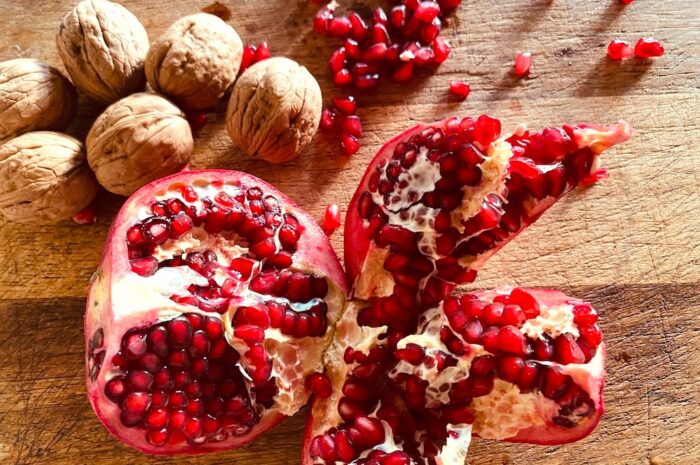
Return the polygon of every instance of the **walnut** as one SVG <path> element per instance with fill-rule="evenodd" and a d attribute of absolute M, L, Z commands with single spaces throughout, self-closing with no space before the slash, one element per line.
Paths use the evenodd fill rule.
<path fill-rule="evenodd" d="M 275 163 L 281 163 L 296 157 L 303 148 L 310 142 L 318 127 L 322 108 L 322 96 L 318 83 L 306 69 L 294 61 L 280 56 L 259 62 L 247 69 L 239 78 L 233 88 L 226 116 L 227 130 L 232 140 L 250 156 Z"/>
<path fill-rule="evenodd" d="M 219 18 L 208 13 L 198 13 L 183 18 L 177 21 L 159 38 L 152 44 L 146 58 L 145 71 L 148 82 L 155 91 L 164 94 L 185 108 L 202 109 L 214 106 L 229 88 L 235 79 L 241 63 L 243 44 L 235 30 Z"/>
<path fill-rule="evenodd" d="M 143 90 L 145 85 L 144 62 L 149 46 L 148 36 L 144 28 L 135 16 L 121 5 L 104 0 L 82 0 L 63 20 L 56 40 L 59 54 L 74 84 L 82 94 L 98 102 L 109 104 L 129 94 Z"/>
<path fill-rule="evenodd" d="M 0 62 L 0 141 L 6 140 L 22 133 L 37 130 L 47 129 L 62 130 L 69 126 L 75 116 L 77 105 L 77 92 L 69 81 L 61 75 L 57 69 L 39 60 L 23 58 Z"/>
<path fill-rule="evenodd" d="M 155 94 L 137 93 L 116 102 L 110 106 L 97 118 L 89 132 L 86 141 L 88 162 L 101 185 L 113 193 L 124 195 L 130 195 L 142 186 L 154 180 L 181 170 L 189 161 L 193 148 L 192 133 L 183 113 L 173 104 L 166 99 Z"/>
<path fill-rule="evenodd" d="M 75 138 L 56 132 L 38 131 L 24 134 L 8 141 L 0 147 L 0 212 L 9 220 L 24 223 L 53 223 L 70 218 L 88 205 L 95 196 L 99 188 L 94 176 L 87 165 L 83 144 Z"/>

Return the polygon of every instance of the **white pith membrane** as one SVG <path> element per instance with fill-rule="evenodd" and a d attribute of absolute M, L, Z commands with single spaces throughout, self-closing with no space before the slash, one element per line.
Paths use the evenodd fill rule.
<path fill-rule="evenodd" d="M 91 288 L 85 329 L 104 330 L 104 350 L 96 348 L 103 364 L 97 378 L 93 381 L 88 373 L 88 386 L 93 405 L 108 429 L 130 445 L 150 453 L 159 452 L 146 449 L 145 429 L 140 426 L 129 428 L 120 425 L 120 406 L 104 396 L 105 385 L 113 378 L 124 372 L 111 364 L 111 358 L 121 350 L 122 337 L 131 329 L 144 330 L 182 315 L 195 314 L 219 319 L 223 325 L 225 339 L 240 355 L 238 366 L 249 398 L 260 419 L 259 425 L 263 430 L 275 425 L 280 415 L 294 415 L 309 399 L 304 385 L 305 376 L 322 370 L 322 353 L 332 339 L 332 325 L 339 317 L 345 302 L 344 291 L 331 279 L 326 279 L 317 263 L 309 263 L 304 253 L 292 253 L 292 264 L 286 270 L 303 272 L 307 275 L 325 279 L 329 289 L 324 298 L 315 297 L 306 302 L 295 302 L 282 297 L 256 293 L 247 287 L 263 266 L 265 259 L 248 258 L 257 261 L 249 278 L 244 278 L 232 269 L 227 269 L 233 260 L 249 252 L 249 244 L 234 232 L 226 231 L 210 234 L 201 226 L 196 226 L 178 239 L 170 239 L 158 246 L 152 254 L 160 262 L 182 255 L 209 250 L 215 253 L 218 266 L 212 279 L 221 287 L 226 279 L 238 280 L 228 308 L 222 313 L 204 311 L 195 306 L 174 301 L 171 297 L 192 295 L 188 288 L 193 285 L 208 286 L 208 279 L 187 265 L 161 267 L 151 276 L 142 276 L 130 270 L 123 273 L 113 273 L 102 268 L 96 273 Z M 255 386 L 247 371 L 254 368 L 246 353 L 251 347 L 235 335 L 232 320 L 238 309 L 271 301 L 285 303 L 298 314 L 306 312 L 315 304 L 325 301 L 327 327 L 323 335 L 316 337 L 308 336 L 300 338 L 284 334 L 279 328 L 265 328 L 263 345 L 272 363 L 272 378 L 277 389 L 273 405 L 268 408 L 256 403 Z M 238 181 L 210 183 L 202 178 L 192 184 L 199 197 L 194 201 L 187 201 L 183 196 L 181 183 L 176 182 L 156 191 L 148 198 L 126 203 L 123 213 L 131 221 L 123 230 L 152 216 L 151 206 L 154 202 L 169 199 L 179 199 L 189 206 L 203 207 L 202 199 L 224 191 L 232 198 L 252 187 L 263 188 L 263 198 L 269 195 L 275 197 L 276 192 L 267 192 L 263 186 L 240 185 Z M 248 430 L 223 431 L 214 437 L 201 437 L 173 448 L 169 444 L 167 452 L 198 452 L 196 447 L 224 441 L 235 447 L 238 435 L 247 437 Z M 288 208 L 282 199 L 278 199 L 281 215 L 289 213 L 295 216 L 306 230 L 308 220 L 298 209 Z M 90 311 L 91 307 L 101 309 L 111 299 L 111 312 Z M 276 231 L 274 237 L 278 252 L 283 250 Z M 323 252 L 324 244 L 314 244 L 319 252 Z M 126 242 L 126 237 L 122 235 L 113 240 Z M 89 367 L 93 355 L 88 353 Z M 302 230 L 301 235 L 312 233 Z M 85 334 L 89 338 L 94 338 L 93 334 Z"/>
<path fill-rule="evenodd" d="M 411 463 L 450 465 L 464 464 L 472 433 L 490 439 L 548 443 L 548 437 L 555 438 L 551 444 L 579 439 L 590 432 L 602 413 L 601 389 L 604 372 L 604 347 L 601 343 L 588 363 L 562 365 L 552 362 L 536 362 L 543 367 L 555 366 L 591 397 L 596 409 L 588 425 L 585 420 L 572 436 L 552 430 L 561 427 L 550 423 L 561 407 L 536 389 L 522 394 L 517 385 L 496 378 L 493 390 L 487 395 L 473 399 L 474 423 L 448 424 L 446 440 L 431 462 L 423 454 L 421 439 L 428 436 L 419 429 L 415 434 L 420 459 L 411 454 Z M 357 319 L 362 310 L 370 307 L 379 299 L 394 295 L 396 281 L 384 265 L 391 252 L 389 247 L 378 246 L 374 239 L 370 239 L 366 252 L 350 255 L 359 258 L 357 267 L 349 266 L 354 280 L 351 302 L 337 327 L 336 338 L 325 355 L 326 372 L 334 388 L 330 398 L 314 402 L 307 432 L 307 444 L 313 448 L 313 439 L 351 422 L 346 422 L 338 412 L 339 401 L 347 397 L 340 391 L 357 363 L 346 363 L 343 356 L 348 347 L 367 355 L 373 346 L 385 346 L 389 328 L 385 326 L 372 327 L 359 325 Z M 419 126 L 394 139 L 383 147 L 369 168 L 353 200 L 359 204 L 363 192 L 370 192 L 374 207 L 378 206 L 388 219 L 385 224 L 398 226 L 417 234 L 419 253 L 434 263 L 442 257 L 436 249 L 435 219 L 441 209 L 428 207 L 420 202 L 422 195 L 433 190 L 441 177 L 439 162 L 428 160 L 426 148 L 419 146 L 415 163 L 399 174 L 397 183 L 404 183 L 388 195 L 370 189 L 366 181 L 375 166 L 379 167 L 379 182 L 389 179 L 385 168 L 392 159 L 387 157 L 397 146 L 427 126 Z M 451 226 L 461 233 L 454 248 L 490 229 L 481 229 L 463 237 L 468 220 L 475 217 L 486 202 L 502 216 L 506 213 L 511 159 L 518 156 L 505 136 L 485 147 L 472 143 L 486 157 L 478 166 L 482 173 L 481 180 L 476 185 L 459 187 L 462 193 L 461 205 L 450 212 Z M 458 255 L 458 264 L 465 269 L 476 271 L 505 243 L 533 222 L 561 196 L 582 180 L 571 183 L 563 174 L 564 182 L 561 192 L 547 191 L 544 196 L 525 191 L 512 200 L 520 206 L 521 219 L 517 228 L 508 230 L 508 235 L 480 253 Z M 439 389 L 446 384 L 467 379 L 472 358 L 487 353 L 482 346 L 472 344 L 470 353 L 457 357 L 457 365 L 438 373 L 434 363 L 431 369 L 422 364 L 417 367 L 400 360 L 389 374 L 417 374 L 428 383 L 426 405 L 435 409 L 449 404 L 449 392 Z M 527 321 L 521 329 L 525 336 L 533 338 L 545 335 L 553 339 L 564 333 L 578 339 L 580 333 L 573 321 L 573 300 L 541 305 L 540 315 Z M 613 127 L 583 125 L 574 128 L 570 155 L 585 147 L 590 149 L 590 173 L 594 173 L 600 168 L 599 155 L 603 150 L 630 138 L 630 127 L 621 121 Z M 440 351 L 450 354 L 435 331 L 447 322 L 440 306 L 424 313 L 418 333 L 404 337 L 398 344 L 398 350 L 412 342 L 423 348 L 427 355 Z M 388 432 L 389 425 L 384 420 L 385 442 L 364 452 L 352 462 L 337 460 L 335 464 L 356 463 L 384 463 L 371 453 L 378 450 L 389 452 L 402 449 L 401 439 Z M 354 246 L 347 238 L 358 230 L 368 230 L 372 219 L 359 214 L 360 222 L 353 220 L 351 229 L 346 228 L 346 265 L 348 260 L 348 249 Z M 539 177 L 557 169 L 564 169 L 564 159 L 558 158 L 549 164 L 536 162 Z M 511 287 L 481 293 L 484 299 L 510 293 Z M 313 453 L 305 456 L 305 464 L 322 464 L 329 463 Z M 526 127 L 522 124 L 513 132 L 516 137 L 527 137 Z M 435 266 L 431 274 L 421 279 L 419 290 L 423 289 L 429 278 L 437 275 Z M 368 416 L 372 417 L 381 407 L 382 399 Z M 517 437 L 519 433 L 526 433 L 526 438 Z M 494 197 L 503 203 L 489 201 Z"/>

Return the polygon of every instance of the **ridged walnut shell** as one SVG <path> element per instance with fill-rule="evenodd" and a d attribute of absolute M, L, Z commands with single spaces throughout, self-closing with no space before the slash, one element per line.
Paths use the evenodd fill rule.
<path fill-rule="evenodd" d="M 101 185 L 111 192 L 122 195 L 129 195 L 147 183 L 180 170 L 189 162 L 193 148 L 193 139 L 189 125 L 180 109 L 163 97 L 147 93 L 137 93 L 112 104 L 97 118 L 89 132 L 86 141 L 88 162 Z"/>
<path fill-rule="evenodd" d="M 80 92 L 95 101 L 108 104 L 132 93 L 143 90 L 145 85 L 144 62 L 149 46 L 148 36 L 143 26 L 131 12 L 121 5 L 104 0 L 84 0 L 79 3 L 63 19 L 56 39 L 58 52 L 71 79 Z"/>
<path fill-rule="evenodd" d="M 226 116 L 227 130 L 233 142 L 254 158 L 258 158 L 274 163 L 280 163 L 295 158 L 305 146 L 309 144 L 318 127 L 322 108 L 322 95 L 318 83 L 308 70 L 294 61 L 283 57 L 275 57 L 257 63 L 246 70 L 235 83 L 230 99 Z"/>
<path fill-rule="evenodd" d="M 205 13 L 199 13 L 182 18 L 174 23 L 162 36 L 152 43 L 146 58 L 145 71 L 148 82 L 156 92 L 164 94 L 180 105 L 186 108 L 199 109 L 209 108 L 215 105 L 229 88 L 235 79 L 241 63 L 243 44 L 235 30 L 218 17 Z"/>
<path fill-rule="evenodd" d="M 22 58 L 0 62 L 0 142 L 26 132 L 45 129 L 62 130 L 69 126 L 75 117 L 78 95 L 71 83 L 55 68 L 39 60 Z"/>
<path fill-rule="evenodd" d="M 0 147 L 0 212 L 9 220 L 22 223 L 49 224 L 70 218 L 91 203 L 99 188 L 94 176 L 87 165 L 85 151 L 82 143 L 75 138 L 56 132 L 38 131 L 24 134 L 8 141 Z"/>

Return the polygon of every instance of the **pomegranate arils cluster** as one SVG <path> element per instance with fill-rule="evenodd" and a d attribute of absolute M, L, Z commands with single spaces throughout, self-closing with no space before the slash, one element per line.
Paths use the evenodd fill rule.
<path fill-rule="evenodd" d="M 362 137 L 362 127 L 360 118 L 355 114 L 357 110 L 357 104 L 354 96 L 337 96 L 332 98 L 332 107 L 323 109 L 320 123 L 320 127 L 325 130 L 338 129 L 339 131 L 341 149 L 346 156 L 352 155 L 358 151 L 360 147 L 359 139 Z"/>
<path fill-rule="evenodd" d="M 370 18 L 363 18 L 356 12 L 351 12 L 346 16 L 337 16 L 335 12 L 338 5 L 333 2 L 321 8 L 313 18 L 313 29 L 318 34 L 343 39 L 342 46 L 333 53 L 329 62 L 333 82 L 338 86 L 354 85 L 357 89 L 367 89 L 376 87 L 385 75 L 397 82 L 407 82 L 412 76 L 415 68 L 441 64 L 450 54 L 450 47 L 440 35 L 442 22 L 459 5 L 460 1 L 423 1 L 405 0 L 391 9 L 388 14 L 383 8 L 377 7 Z"/>

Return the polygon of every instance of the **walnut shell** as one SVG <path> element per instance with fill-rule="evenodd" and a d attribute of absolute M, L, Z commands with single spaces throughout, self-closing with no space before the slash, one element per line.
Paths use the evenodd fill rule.
<path fill-rule="evenodd" d="M 275 163 L 281 163 L 296 157 L 305 146 L 310 142 L 318 127 L 322 108 L 322 95 L 318 83 L 308 70 L 294 61 L 283 57 L 275 57 L 257 63 L 246 70 L 239 78 L 233 88 L 226 115 L 227 130 L 233 142 L 254 158 L 258 158 Z"/>
<path fill-rule="evenodd" d="M 116 102 L 110 106 L 97 118 L 89 132 L 86 141 L 88 162 L 101 185 L 111 192 L 122 195 L 130 195 L 142 186 L 154 180 L 181 170 L 189 161 L 193 148 L 193 140 L 191 130 L 182 112 L 168 100 L 158 95 L 146 93 L 137 93 Z"/>
<path fill-rule="evenodd" d="M 205 13 L 199 13 L 182 18 L 174 23 L 167 31 L 152 44 L 146 57 L 145 70 L 147 80 L 154 90 L 167 96 L 177 103 L 187 108 L 200 109 L 210 108 L 217 103 L 235 80 L 241 62 L 243 46 L 241 39 L 233 28 L 216 16 Z"/>
<path fill-rule="evenodd" d="M 143 90 L 145 85 L 144 62 L 149 46 L 148 36 L 143 26 L 131 12 L 121 5 L 104 0 L 83 0 L 63 19 L 56 40 L 59 54 L 74 84 L 81 93 L 98 102 L 109 104 L 129 94 Z"/>
<path fill-rule="evenodd" d="M 62 130 L 69 126 L 75 117 L 78 96 L 74 87 L 57 69 L 39 60 L 23 58 L 0 62 L 0 142 L 25 132 L 45 129 Z"/>
<path fill-rule="evenodd" d="M 38 131 L 24 134 L 8 141 L 0 147 L 0 212 L 9 220 L 24 223 L 37 223 L 42 224 L 53 223 L 70 218 L 90 204 L 99 188 L 94 176 L 87 165 L 85 151 L 82 143 L 75 138 L 56 132 Z"/>

